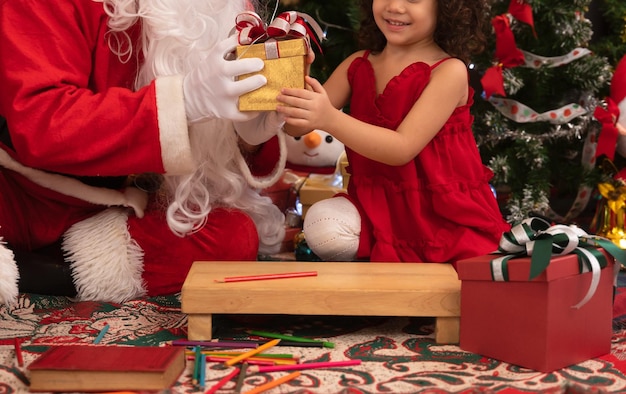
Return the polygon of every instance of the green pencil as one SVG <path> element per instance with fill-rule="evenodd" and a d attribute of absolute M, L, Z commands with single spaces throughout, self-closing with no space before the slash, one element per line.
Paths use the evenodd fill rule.
<path fill-rule="evenodd" d="M 314 340 L 307 338 L 293 336 L 276 333 L 267 332 L 263 331 L 251 330 L 246 332 L 250 333 L 249 334 L 263 337 L 270 338 L 280 339 L 288 341 L 304 343 L 319 343 L 323 344 L 323 347 L 330 348 L 334 348 L 334 343 L 330 342 Z"/>

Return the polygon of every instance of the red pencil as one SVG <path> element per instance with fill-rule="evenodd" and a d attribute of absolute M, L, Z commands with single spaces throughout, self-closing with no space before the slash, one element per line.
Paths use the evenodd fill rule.
<path fill-rule="evenodd" d="M 231 380 L 235 376 L 239 373 L 240 369 L 236 367 L 233 371 L 224 377 L 219 381 L 212 387 L 205 392 L 205 394 L 210 394 L 214 393 Z"/>
<path fill-rule="evenodd" d="M 305 272 L 298 272 L 286 273 L 268 274 L 260 275 L 242 276 L 226 277 L 221 280 L 216 280 L 214 281 L 220 283 L 237 282 L 246 281 L 265 280 L 274 279 L 295 278 L 302 277 L 317 276 L 317 271 L 309 271 Z"/>
<path fill-rule="evenodd" d="M 22 367 L 24 365 L 22 352 L 21 347 L 20 339 L 16 337 L 14 340 L 15 354 L 17 359 L 18 365 L 18 366 Z"/>

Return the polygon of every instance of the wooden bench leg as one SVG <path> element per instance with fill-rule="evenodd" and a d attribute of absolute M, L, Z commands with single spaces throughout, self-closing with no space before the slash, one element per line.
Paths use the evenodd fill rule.
<path fill-rule="evenodd" d="M 212 340 L 212 314 L 189 314 L 188 317 L 188 336 L 187 334 L 189 340 Z"/>
<path fill-rule="evenodd" d="M 459 343 L 460 317 L 436 317 L 435 326 L 435 339 L 436 343 L 441 344 L 455 344 Z"/>

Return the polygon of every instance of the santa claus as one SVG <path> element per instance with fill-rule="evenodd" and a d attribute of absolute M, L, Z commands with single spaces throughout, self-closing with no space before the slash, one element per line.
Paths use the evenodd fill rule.
<path fill-rule="evenodd" d="M 49 288 L 59 280 L 24 256 L 60 245 L 61 274 L 70 275 L 79 299 L 118 302 L 141 296 L 179 292 L 193 260 L 255 260 L 258 254 L 277 251 L 284 236 L 283 215 L 267 197 L 261 197 L 256 189 L 269 185 L 282 171 L 285 159 L 263 153 L 274 143 L 282 122 L 275 112 L 246 114 L 237 111 L 237 97 L 267 83 L 261 75 L 236 81 L 236 76 L 261 70 L 264 63 L 259 59 L 227 59 L 238 40 L 228 36 L 237 15 L 252 5 L 242 0 L 61 0 L 52 2 L 15 0 L 0 3 L 0 114 L 6 120 L 0 132 L 0 303 L 14 303 L 25 282 L 39 284 L 32 291 Z M 147 188 L 145 179 L 157 180 Z"/>

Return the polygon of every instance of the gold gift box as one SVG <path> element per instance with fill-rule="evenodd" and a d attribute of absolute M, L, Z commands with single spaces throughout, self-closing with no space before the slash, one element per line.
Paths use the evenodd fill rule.
<path fill-rule="evenodd" d="M 296 88 L 304 88 L 305 66 L 305 59 L 307 52 L 307 44 L 303 38 L 283 41 L 276 41 L 236 47 L 237 58 L 246 58 L 257 57 L 263 59 L 265 64 L 264 69 L 259 72 L 267 78 L 267 84 L 258 89 L 240 96 L 239 101 L 239 111 L 270 111 L 275 110 L 278 103 L 276 98 L 283 87 Z M 277 43 L 278 58 L 274 58 L 266 53 L 266 45 L 274 45 L 273 42 Z M 254 74 L 244 74 L 239 79 L 243 79 Z"/>
<path fill-rule="evenodd" d="M 338 193 L 345 193 L 346 189 L 342 182 L 342 177 L 335 173 L 336 174 L 310 174 L 302 186 L 299 191 L 299 199 L 302 206 L 302 217 L 304 218 L 311 205 L 321 200 L 331 198 Z"/>

